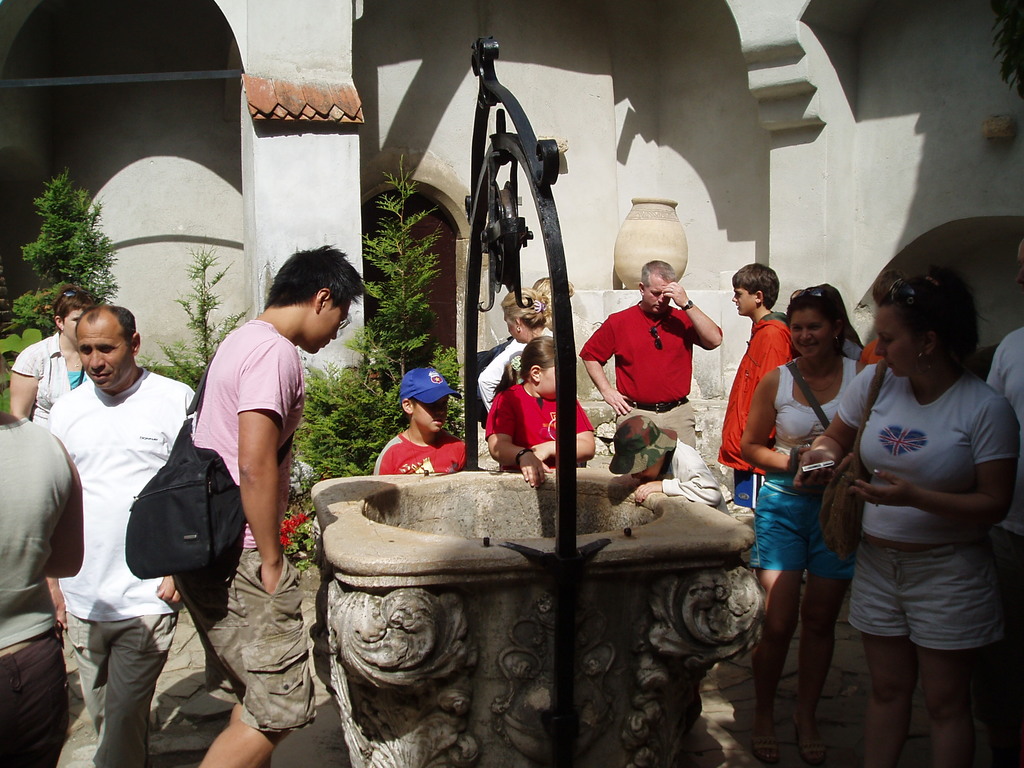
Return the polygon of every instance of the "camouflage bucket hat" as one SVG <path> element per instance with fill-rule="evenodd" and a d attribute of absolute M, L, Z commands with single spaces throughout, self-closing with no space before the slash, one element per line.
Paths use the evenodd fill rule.
<path fill-rule="evenodd" d="M 614 456 L 609 467 L 613 474 L 631 474 L 643 471 L 676 446 L 676 434 L 670 430 L 662 430 L 647 416 L 634 416 L 622 422 L 616 431 L 614 438 Z"/>

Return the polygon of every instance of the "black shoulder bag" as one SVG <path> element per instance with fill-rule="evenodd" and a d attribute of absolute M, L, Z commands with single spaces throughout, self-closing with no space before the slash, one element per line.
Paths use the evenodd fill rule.
<path fill-rule="evenodd" d="M 192 440 L 193 420 L 199 417 L 208 369 L 202 378 L 166 463 L 146 485 L 133 502 L 126 531 L 125 554 L 128 567 L 138 578 L 152 578 L 192 571 L 209 566 L 228 550 L 238 545 L 245 521 L 239 489 L 221 457 L 215 450 L 196 447 Z M 292 443 L 290 438 L 277 454 L 279 463 L 286 457 Z"/>

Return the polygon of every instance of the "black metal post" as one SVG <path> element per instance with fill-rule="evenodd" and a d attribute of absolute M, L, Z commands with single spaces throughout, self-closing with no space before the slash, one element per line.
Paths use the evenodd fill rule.
<path fill-rule="evenodd" d="M 473 191 L 466 205 L 472 229 L 467 277 L 467 295 L 465 319 L 466 423 L 467 463 L 472 469 L 477 467 L 478 441 L 475 397 L 469 396 L 477 389 L 477 312 L 491 309 L 496 289 L 502 284 L 522 302 L 519 251 L 531 237 L 518 211 L 518 174 L 521 170 L 529 186 L 538 214 L 550 277 L 556 361 L 556 420 L 563 427 L 556 431 L 556 452 L 560 459 L 556 466 L 557 494 L 555 552 L 546 553 L 511 544 L 505 545 L 546 566 L 554 576 L 556 597 L 553 706 L 544 718 L 553 741 L 554 766 L 571 768 L 579 722 L 574 700 L 576 613 L 577 598 L 585 561 L 609 542 L 601 540 L 580 551 L 576 539 L 576 358 L 567 272 L 557 212 L 551 189 L 558 176 L 558 153 L 554 140 L 538 140 L 521 106 L 513 94 L 498 82 L 493 65 L 498 56 L 498 43 L 491 38 L 479 39 L 473 47 L 473 68 L 480 81 L 472 148 Z M 483 254 L 486 248 L 489 262 L 488 298 L 478 304 Z M 495 131 L 487 144 L 491 109 L 499 105 Z M 510 178 L 502 189 L 498 187 L 498 173 L 507 165 Z M 506 130 L 506 117 L 512 121 L 514 132 Z"/>

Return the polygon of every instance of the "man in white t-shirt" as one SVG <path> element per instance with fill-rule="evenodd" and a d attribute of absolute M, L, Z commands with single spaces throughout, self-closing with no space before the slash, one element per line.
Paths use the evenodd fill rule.
<path fill-rule="evenodd" d="M 978 718 L 986 725 L 993 757 L 992 767 L 1020 766 L 1021 720 L 1024 715 L 1024 614 L 1024 460 L 1018 460 L 1015 490 L 1008 515 L 989 532 L 995 555 L 1005 622 L 1004 639 L 981 650 L 973 683 Z M 1021 441 L 1024 446 L 1024 326 L 1008 334 L 999 345 L 994 355 L 987 383 L 1011 402 L 1021 426 Z M 1024 292 L 1024 240 L 1018 246 L 1016 282 Z"/>
<path fill-rule="evenodd" d="M 313 354 L 327 345 L 347 323 L 349 307 L 362 293 L 362 279 L 343 253 L 330 246 L 294 253 L 275 276 L 263 314 L 232 332 L 221 344 L 208 370 L 203 406 L 194 435 L 196 446 L 217 450 L 240 487 L 246 523 L 241 549 L 208 568 L 177 575 L 178 587 L 207 649 L 207 658 L 239 701 L 228 725 L 211 746 L 200 768 L 269 765 L 272 750 L 291 731 L 312 722 L 314 711 L 308 649 L 301 611 L 302 595 L 295 568 L 285 559 L 280 541 L 280 528 L 287 500 L 290 458 L 288 443 L 302 415 L 304 400 L 303 367 L 296 347 Z"/>
<path fill-rule="evenodd" d="M 81 386 L 56 401 L 50 415 L 50 431 L 63 442 L 81 476 L 84 495 L 85 561 L 77 576 L 62 579 L 55 595 L 59 620 L 65 625 L 76 656 L 84 700 L 99 735 L 94 763 L 97 767 L 146 768 L 150 704 L 174 634 L 178 596 L 172 578 L 140 580 L 129 571 L 124 556 L 125 531 L 133 498 L 166 462 L 193 395 L 189 386 L 142 369 L 135 361 L 141 344 L 132 313 L 122 307 L 102 306 L 85 311 L 78 324 L 80 357 L 92 385 Z"/>

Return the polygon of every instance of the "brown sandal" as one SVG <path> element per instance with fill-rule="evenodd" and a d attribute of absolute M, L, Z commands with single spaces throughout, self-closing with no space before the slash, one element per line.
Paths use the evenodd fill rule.
<path fill-rule="evenodd" d="M 751 744 L 752 746 L 751 752 L 758 760 L 766 764 L 775 764 L 779 762 L 779 746 L 776 736 L 752 736 Z"/>
<path fill-rule="evenodd" d="M 822 765 L 825 761 L 827 756 L 827 748 L 823 740 L 819 738 L 805 740 L 801 738 L 799 726 L 794 718 L 794 725 L 800 758 L 809 765 L 814 766 Z"/>

